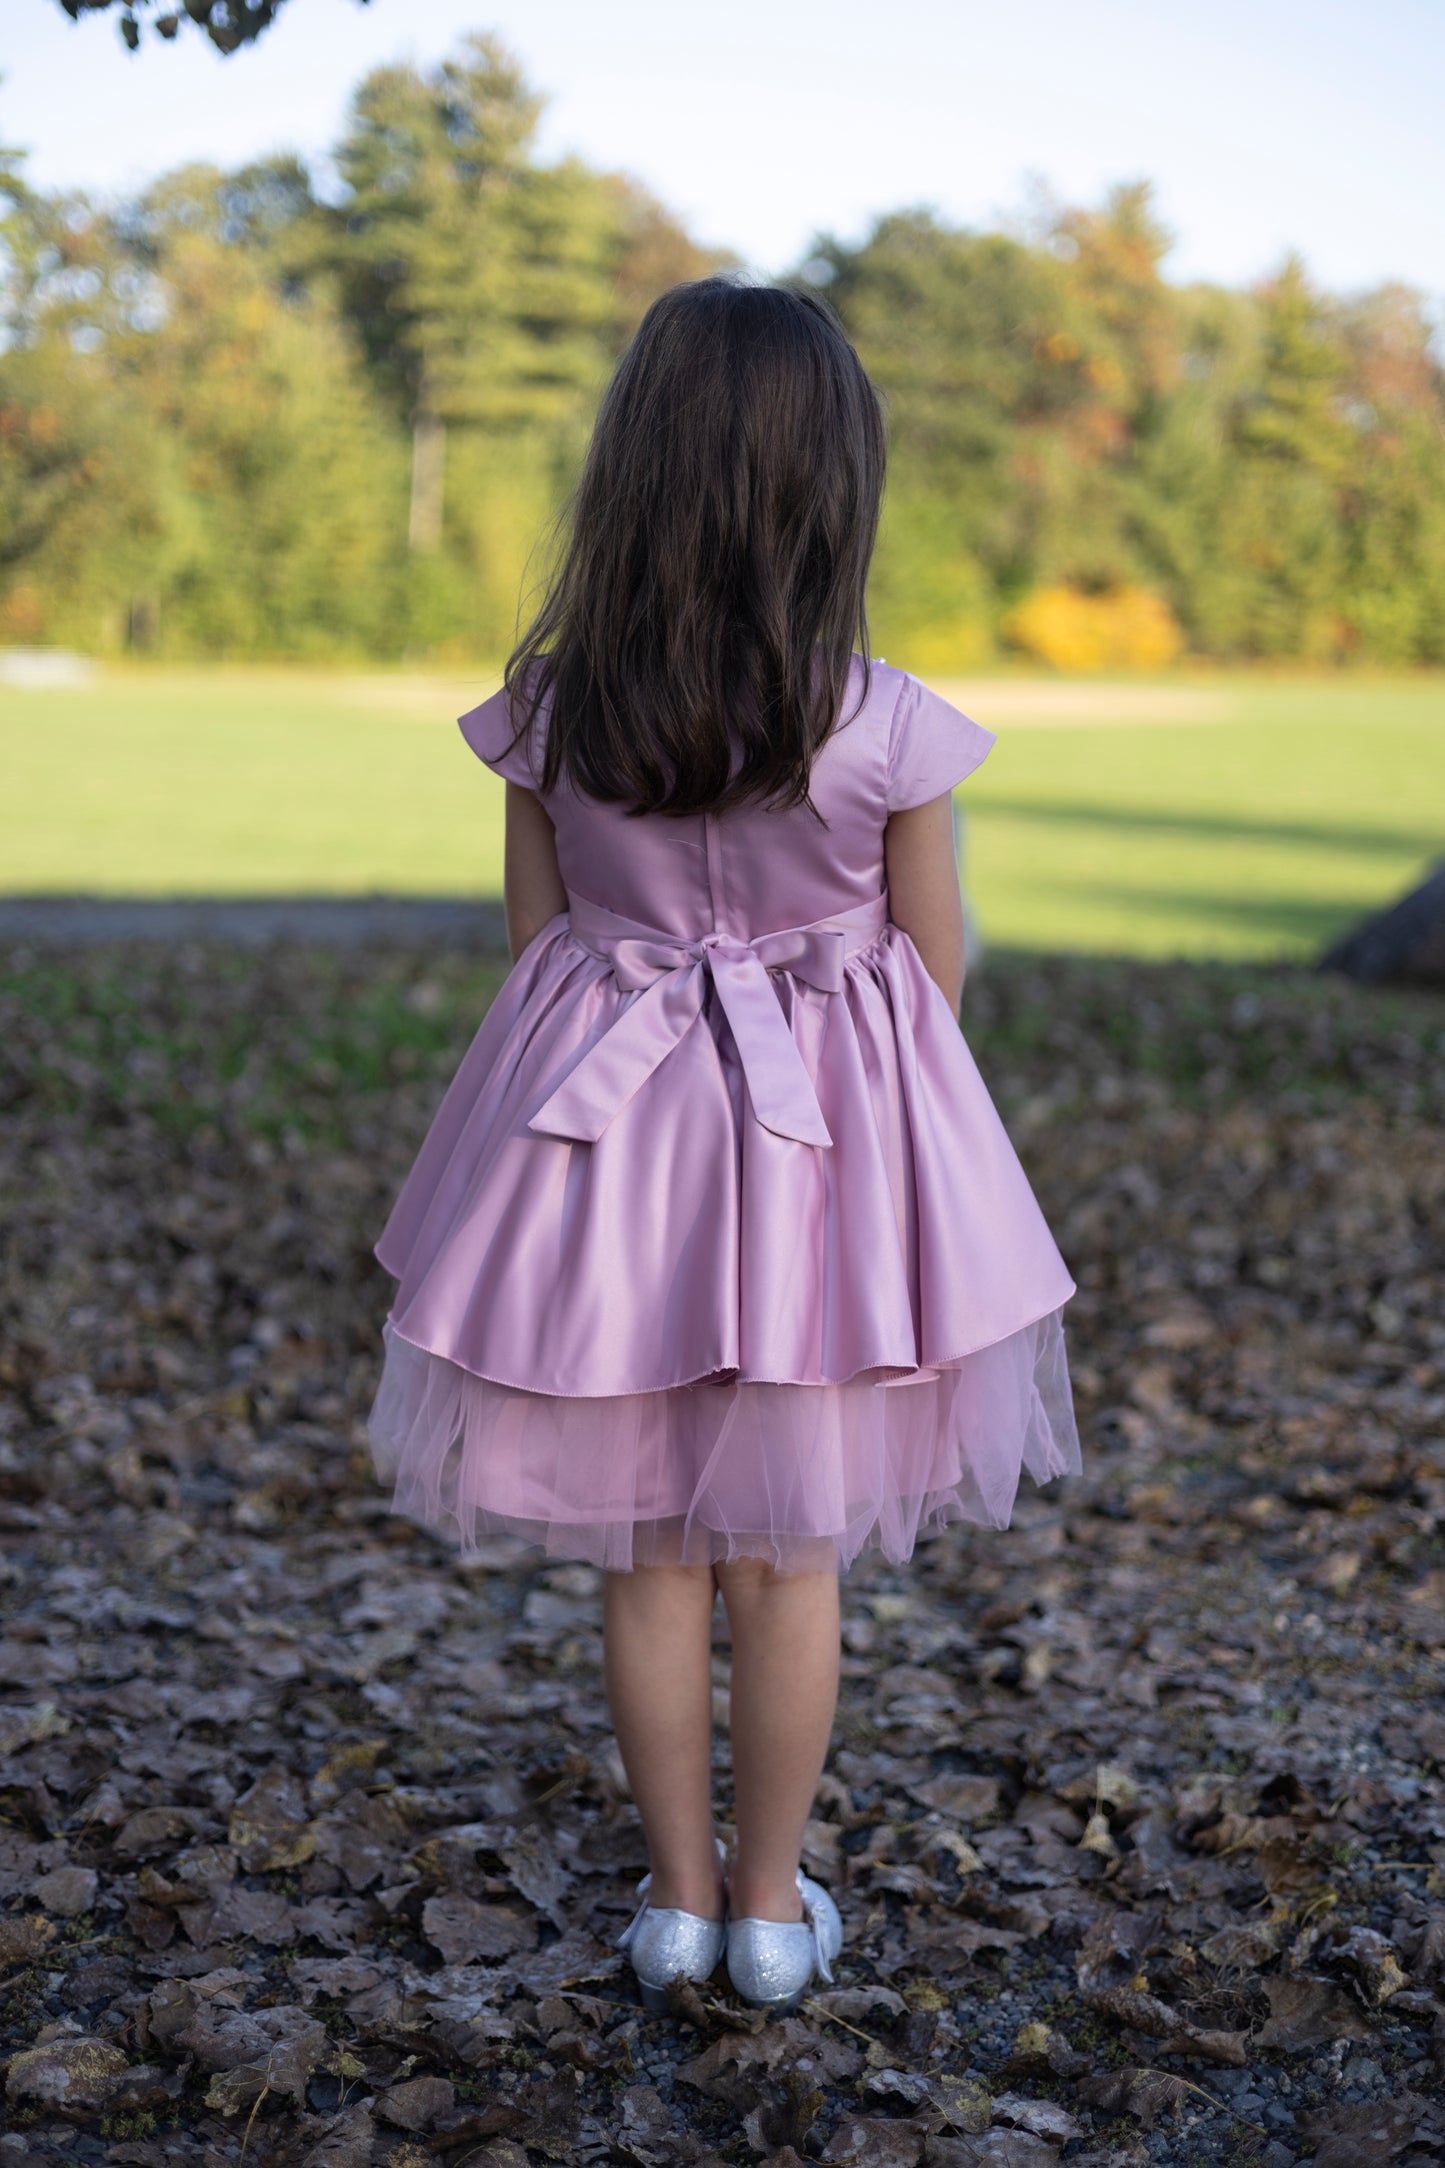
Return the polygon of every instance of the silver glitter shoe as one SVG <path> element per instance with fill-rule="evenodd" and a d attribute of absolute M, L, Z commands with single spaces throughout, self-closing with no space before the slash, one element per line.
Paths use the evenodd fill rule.
<path fill-rule="evenodd" d="M 803 1903 L 803 1918 L 797 1922 L 781 1922 L 749 1917 L 729 1921 L 726 1930 L 727 1969 L 732 1986 L 744 2002 L 782 2015 L 796 2007 L 817 1973 L 828 1984 L 834 1980 L 829 1961 L 841 1951 L 843 1936 L 841 1917 L 829 1892 L 798 1869 L 797 1886 Z"/>
<path fill-rule="evenodd" d="M 661 2013 L 667 2010 L 667 1984 L 679 1975 L 696 1982 L 706 1980 L 715 1969 L 724 1950 L 725 1923 L 678 1908 L 653 1908 L 646 1897 L 653 1878 L 649 1871 L 636 1886 L 642 1902 L 617 1941 L 617 1947 L 627 1948 L 644 2005 L 650 2012 Z M 724 1841 L 715 1838 L 719 1858 L 726 1858 Z"/>

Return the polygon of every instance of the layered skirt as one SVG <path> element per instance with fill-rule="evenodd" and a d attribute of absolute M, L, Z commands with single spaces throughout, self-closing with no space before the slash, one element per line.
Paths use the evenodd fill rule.
<path fill-rule="evenodd" d="M 608 1569 L 760 1556 L 781 1570 L 844 1570 L 865 1551 L 902 1563 L 924 1529 L 956 1520 L 1007 1526 L 1023 1471 L 1039 1484 L 1080 1468 L 1060 1313 L 1075 1289 L 950 1008 L 903 931 L 867 912 L 748 944 L 657 937 L 575 900 L 522 955 L 462 1060 L 375 1248 L 397 1285 L 368 1432 L 396 1509 L 473 1545 L 499 1532 Z"/>

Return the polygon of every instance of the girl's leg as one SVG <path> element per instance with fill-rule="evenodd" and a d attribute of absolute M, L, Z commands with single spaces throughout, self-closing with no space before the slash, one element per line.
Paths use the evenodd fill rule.
<path fill-rule="evenodd" d="M 648 1901 L 658 1908 L 675 1907 L 716 1920 L 723 1915 L 723 1882 L 714 1836 L 711 1800 L 711 1622 L 717 1588 L 711 1564 L 643 1566 L 605 1574 L 603 1607 L 605 1681 L 611 1719 L 646 1838 L 652 1875 Z"/>
<path fill-rule="evenodd" d="M 727 1883 L 730 1915 L 785 1921 L 802 1917 L 796 1879 L 804 1833 L 830 1741 L 839 1677 L 840 1608 L 837 1572 L 778 1573 L 762 1559 L 740 1558 L 714 1567 L 732 1628 L 731 1722 L 737 1839 L 736 1859 Z"/>

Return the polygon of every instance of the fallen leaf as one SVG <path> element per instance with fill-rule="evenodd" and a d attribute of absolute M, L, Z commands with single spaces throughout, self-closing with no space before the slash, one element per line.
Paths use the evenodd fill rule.
<path fill-rule="evenodd" d="M 70 1866 L 57 1869 L 39 1878 L 32 1886 L 32 1893 L 50 1915 L 65 1919 L 76 1918 L 89 1911 L 95 1901 L 99 1885 L 99 1876 L 94 1869 Z"/>
<path fill-rule="evenodd" d="M 376 2102 L 374 2113 L 380 2121 L 407 2131 L 420 2133 L 455 2106 L 455 2090 L 451 2082 L 436 2076 L 424 2076 L 411 2079 L 387 2089 Z"/>
<path fill-rule="evenodd" d="M 1392 2168 L 1429 2114 L 1430 2104 L 1423 2097 L 1406 2092 L 1388 2101 L 1360 2104 L 1332 2103 L 1321 2110 L 1303 2112 L 1296 2123 L 1300 2137 L 1317 2147 L 1312 2168 Z M 1438 2138 L 1445 2141 L 1445 2130 L 1436 2128 Z"/>
<path fill-rule="evenodd" d="M 1012 2045 L 1007 2066 L 1009 2076 L 1039 2076 L 1048 2074 L 1067 2079 L 1080 2077 L 1089 2069 L 1089 2058 L 1072 2048 L 1063 2035 L 1042 2021 L 1029 2021 L 1019 2028 Z"/>
<path fill-rule="evenodd" d="M 1368 2040 L 1375 2030 L 1363 2011 L 1348 1993 L 1329 1980 L 1313 1977 L 1267 1976 L 1261 1981 L 1269 2001 L 1270 2015 L 1256 2036 L 1261 2046 L 1293 2051 L 1335 2040 Z"/>
<path fill-rule="evenodd" d="M 54 1941 L 56 1931 L 53 1922 L 40 1915 L 0 1920 L 0 1969 L 7 1970 L 29 1963 Z"/>
<path fill-rule="evenodd" d="M 819 2158 L 831 2168 L 851 2168 L 854 2163 L 861 2168 L 916 2168 L 923 2157 L 925 2132 L 921 2124 L 889 2118 L 846 2115 L 834 2130 Z"/>
<path fill-rule="evenodd" d="M 333 2117 L 316 2143 L 302 2157 L 302 2168 L 371 2168 L 374 2133 L 374 2126 L 368 2105 L 358 2103 Z"/>
<path fill-rule="evenodd" d="M 310 1824 L 307 1803 L 301 1782 L 287 1770 L 278 1768 L 266 1772 L 237 1801 L 229 1822 L 228 1842 L 248 1871 L 257 1872 L 300 1866 L 316 1854 L 317 1837 Z"/>
<path fill-rule="evenodd" d="M 996 1777 L 958 1773 L 950 1773 L 908 1786 L 910 1795 L 924 1805 L 968 1826 L 997 1817 L 1001 1804 L 1001 1785 Z"/>
<path fill-rule="evenodd" d="M 1161 2115 L 1175 2112 L 1188 2097 L 1189 2088 L 1186 2082 L 1170 2073 L 1147 2067 L 1130 2066 L 1116 2071 L 1101 2072 L 1082 2079 L 1078 2087 L 1078 2098 L 1082 2103 L 1107 2113 L 1132 2115 L 1150 2130 Z"/>
<path fill-rule="evenodd" d="M 495 1959 L 535 1948 L 537 1937 L 536 1922 L 513 1907 L 482 1903 L 465 1896 L 449 1894 L 428 1899 L 422 1910 L 423 1931 L 449 1965 L 469 1963 L 477 1959 Z"/>
<path fill-rule="evenodd" d="M 1083 2126 L 1060 2104 L 1051 2100 L 1030 2100 L 1011 2094 L 1001 2094 L 994 2097 L 992 2108 L 994 2122 L 1026 2132 L 1059 2147 L 1083 2136 Z"/>
<path fill-rule="evenodd" d="M 181 1839 L 195 1834 L 204 1824 L 204 1817 L 195 1810 L 182 1807 L 160 1807 L 141 1811 L 127 1818 L 113 1839 L 113 1849 L 119 1857 L 140 1859 L 158 1856 L 171 1850 Z"/>

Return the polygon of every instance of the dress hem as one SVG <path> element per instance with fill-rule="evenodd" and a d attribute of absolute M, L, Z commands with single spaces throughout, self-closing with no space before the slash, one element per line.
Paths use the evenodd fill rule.
<path fill-rule="evenodd" d="M 549 1555 L 613 1569 L 759 1555 L 780 1571 L 845 1569 L 865 1550 L 905 1564 L 920 1533 L 955 1521 L 1006 1529 L 1025 1472 L 1038 1487 L 1082 1468 L 1063 1349 L 1060 1308 L 954 1364 L 912 1373 L 901 1395 L 883 1381 L 811 1386 L 748 1381 L 610 1397 L 533 1394 L 475 1374 L 386 1328 L 387 1358 L 367 1426 L 378 1476 L 393 1484 L 392 1509 L 475 1552 L 479 1538 L 505 1534 Z"/>
<path fill-rule="evenodd" d="M 885 1372 L 889 1375 L 873 1380 L 882 1388 L 928 1379 L 932 1373 L 954 1367 L 1061 1311 L 1078 1290 L 1069 1278 L 1062 1293 L 1008 1327 L 950 1355 L 921 1358 L 907 1365 L 887 1362 L 865 1363 L 841 1377 L 774 1377 L 747 1372 L 736 1366 L 724 1366 L 653 1385 L 623 1386 L 616 1393 L 532 1386 L 494 1371 L 475 1368 L 447 1349 L 437 1347 L 398 1326 L 390 1312 L 386 1321 L 394 1335 L 421 1353 L 451 1364 L 479 1380 L 515 1392 L 562 1400 L 600 1400 L 628 1398 L 712 1386 L 763 1385 L 826 1389 L 868 1382 L 870 1372 Z M 374 1252 L 392 1278 L 400 1277 Z"/>

